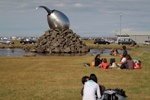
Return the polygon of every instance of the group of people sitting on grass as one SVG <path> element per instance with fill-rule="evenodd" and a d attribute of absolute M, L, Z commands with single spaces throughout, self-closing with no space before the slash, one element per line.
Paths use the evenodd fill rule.
<path fill-rule="evenodd" d="M 97 54 L 95 57 L 94 61 L 92 62 L 92 66 L 94 66 L 100 68 L 107 69 L 111 69 L 113 67 L 118 67 L 118 69 L 141 69 L 141 62 L 139 60 L 135 60 L 135 58 L 133 61 L 130 55 L 128 53 L 126 49 L 126 46 L 122 46 L 123 51 L 122 52 L 124 53 L 120 54 L 120 61 L 119 62 L 115 62 L 117 61 L 113 58 L 110 59 L 110 62 L 108 62 L 106 58 L 104 58 L 100 59 L 100 54 Z"/>
<path fill-rule="evenodd" d="M 106 89 L 105 86 L 104 86 L 100 84 L 98 84 L 98 80 L 96 75 L 94 74 L 90 74 L 90 76 L 83 76 L 81 80 L 83 85 L 82 89 L 81 90 L 82 100 L 126 100 L 127 95 L 126 97 L 125 92 L 123 89 L 112 89 L 114 90 L 110 89 Z"/>

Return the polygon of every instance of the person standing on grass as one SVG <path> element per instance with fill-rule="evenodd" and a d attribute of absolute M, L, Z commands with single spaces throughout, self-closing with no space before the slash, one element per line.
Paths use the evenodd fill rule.
<path fill-rule="evenodd" d="M 124 44 L 122 47 L 123 51 L 122 55 L 123 54 L 125 57 L 128 53 L 126 49 L 126 46 Z"/>
<path fill-rule="evenodd" d="M 101 97 L 101 93 L 99 85 L 94 81 L 97 81 L 97 77 L 95 80 L 95 76 L 97 76 L 95 74 L 91 74 L 89 80 L 86 82 L 85 82 L 83 90 L 83 95 L 82 100 L 94 100 L 102 98 Z"/>

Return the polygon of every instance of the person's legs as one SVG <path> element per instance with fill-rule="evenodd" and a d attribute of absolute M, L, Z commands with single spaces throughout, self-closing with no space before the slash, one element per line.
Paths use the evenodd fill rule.
<path fill-rule="evenodd" d="M 100 64 L 97 66 L 96 67 L 100 68 L 101 66 L 101 64 Z"/>
<path fill-rule="evenodd" d="M 126 68 L 125 64 L 121 64 L 120 69 L 126 69 Z"/>

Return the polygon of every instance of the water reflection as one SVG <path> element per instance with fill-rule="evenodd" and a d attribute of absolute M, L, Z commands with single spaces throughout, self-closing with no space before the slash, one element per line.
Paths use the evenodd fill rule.
<path fill-rule="evenodd" d="M 89 55 L 90 54 L 96 56 L 94 55 L 101 54 L 103 56 L 109 56 L 111 49 L 103 49 L 105 50 L 99 49 L 91 49 L 90 52 L 86 53 L 69 53 L 71 54 L 67 53 L 51 53 L 53 54 L 47 53 L 46 54 L 40 53 L 36 53 L 36 56 L 78 56 Z M 13 48 L 2 48 L 4 49 L 0 49 L 0 56 L 13 56 L 11 57 L 15 56 L 13 57 L 17 56 L 15 57 L 20 56 L 31 54 L 33 53 L 30 52 L 26 52 L 22 49 L 16 48 L 11 49 Z M 118 52 L 121 52 L 119 49 Z"/>
<path fill-rule="evenodd" d="M 100 54 L 102 55 L 100 56 L 110 56 L 111 49 L 91 49 L 90 52 L 91 54 L 95 56 L 95 55 Z M 117 51 L 120 53 L 123 51 L 119 50 Z"/>
<path fill-rule="evenodd" d="M 30 52 L 26 52 L 22 49 L 17 48 L 19 49 L 15 48 L 16 49 L 8 48 L 3 48 L 5 49 L 0 49 L 0 56 L 22 56 L 26 54 L 30 54 Z"/>

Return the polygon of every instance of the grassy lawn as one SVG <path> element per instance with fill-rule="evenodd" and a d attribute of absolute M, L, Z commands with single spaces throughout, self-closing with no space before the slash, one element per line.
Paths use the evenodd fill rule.
<path fill-rule="evenodd" d="M 34 57 L 0 57 L 0 100 L 81 100 L 82 98 L 80 94 L 80 91 L 83 85 L 82 86 L 81 80 L 82 76 L 86 75 L 90 75 L 92 73 L 96 74 L 98 78 L 98 83 L 103 85 L 107 88 L 121 88 L 125 90 L 129 100 L 150 100 L 150 84 L 149 86 L 150 80 L 149 76 L 150 74 L 150 50 L 148 46 L 145 50 L 145 47 L 138 48 L 132 48 L 129 53 L 133 58 L 139 58 L 142 62 L 142 70 L 118 70 L 115 68 L 107 70 L 91 67 L 84 67 L 83 64 L 85 61 L 91 63 L 95 56 L 52 56 L 38 57 L 40 56 Z M 113 56 L 108 56 L 105 58 L 109 59 Z M 119 56 L 114 57 L 119 61 Z"/>

